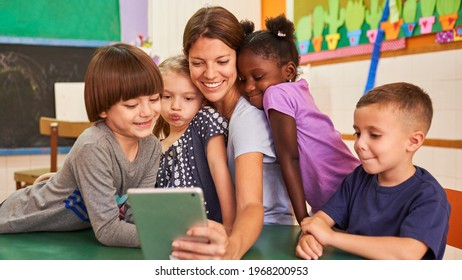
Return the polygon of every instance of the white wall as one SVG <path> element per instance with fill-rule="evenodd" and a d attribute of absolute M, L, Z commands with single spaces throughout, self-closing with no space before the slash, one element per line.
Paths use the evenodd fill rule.
<path fill-rule="evenodd" d="M 159 55 L 162 60 L 170 56 L 181 53 L 182 49 L 182 40 L 184 28 L 188 20 L 198 9 L 207 5 L 221 6 L 229 10 L 236 16 L 238 20 L 247 19 L 252 20 L 255 24 L 256 29 L 260 29 L 261 7 L 261 0 L 237 0 L 233 1 L 217 0 L 171 0 L 167 1 L 149 1 L 150 22 L 149 29 L 150 38 L 152 38 L 153 44 L 153 53 Z"/>
<path fill-rule="evenodd" d="M 420 54 L 380 59 L 377 75 L 376 85 L 401 81 L 413 83 L 420 86 L 426 90 L 432 98 L 434 109 L 434 115 L 432 125 L 427 136 L 429 138 L 454 139 L 462 139 L 462 49 L 432 53 Z M 337 129 L 343 133 L 353 133 L 353 113 L 356 103 L 363 93 L 367 78 L 369 67 L 369 61 L 354 62 L 312 67 L 305 67 L 303 76 L 309 81 L 311 91 L 320 109 L 331 117 Z M 423 147 L 415 154 L 414 163 L 426 169 L 436 177 L 443 187 L 462 191 L 462 149 Z M 462 259 L 462 251 L 449 247 L 444 256 L 448 259 Z M 351 149 L 353 141 L 348 141 L 348 145 Z"/>

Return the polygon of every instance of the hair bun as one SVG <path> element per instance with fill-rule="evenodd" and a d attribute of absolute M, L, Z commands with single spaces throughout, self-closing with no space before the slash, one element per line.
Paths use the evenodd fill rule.
<path fill-rule="evenodd" d="M 295 30 L 294 25 L 291 21 L 286 18 L 284 14 L 280 14 L 279 16 L 272 18 L 267 18 L 265 21 L 266 28 L 273 34 L 278 37 L 281 38 L 291 40 L 295 39 L 294 38 L 294 34 Z"/>
<path fill-rule="evenodd" d="M 253 22 L 248 20 L 243 20 L 239 22 L 243 30 L 245 35 L 247 35 L 253 33 L 255 29 L 255 26 Z"/>

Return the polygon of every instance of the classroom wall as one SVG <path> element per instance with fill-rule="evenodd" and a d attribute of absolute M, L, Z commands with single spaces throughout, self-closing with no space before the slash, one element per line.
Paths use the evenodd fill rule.
<path fill-rule="evenodd" d="M 119 0 L 120 12 L 121 34 L 121 41 L 127 43 L 134 45 L 141 42 L 136 41 L 139 36 L 148 37 L 148 13 L 147 9 L 148 5 L 148 0 Z"/>
<path fill-rule="evenodd" d="M 262 29 L 266 29 L 265 22 L 267 18 L 275 17 L 281 14 L 282 13 L 288 16 L 287 13 L 287 5 L 285 0 L 261 0 L 261 13 L 262 11 L 261 23 Z"/>
<path fill-rule="evenodd" d="M 184 28 L 189 18 L 200 8 L 207 5 L 214 6 L 220 6 L 224 7 L 230 11 L 236 16 L 238 20 L 247 19 L 252 20 L 255 24 L 255 29 L 260 29 L 261 7 L 261 0 L 237 0 L 233 1 L 219 0 L 170 0 L 168 1 L 149 1 L 149 35 L 152 39 L 153 43 L 153 53 L 159 56 L 161 61 L 162 60 L 172 55 L 180 54 L 182 50 L 182 40 Z M 165 11 L 175 11 L 174 13 Z"/>
<path fill-rule="evenodd" d="M 376 85 L 401 81 L 417 84 L 426 90 L 432 98 L 434 109 L 433 123 L 426 138 L 451 139 L 462 139 L 462 49 L 411 55 L 380 59 L 377 75 Z M 308 80 L 311 91 L 320 109 L 331 117 L 337 129 L 342 133 L 353 134 L 353 113 L 356 103 L 363 93 L 369 68 L 369 60 L 304 68 L 303 76 Z M 443 187 L 462 191 L 462 149 L 427 147 L 423 146 L 416 154 L 413 163 L 426 169 L 436 177 Z M 448 246 L 444 259 L 462 259 L 462 251 Z M 352 145 L 354 141 L 346 141 L 353 153 Z"/>

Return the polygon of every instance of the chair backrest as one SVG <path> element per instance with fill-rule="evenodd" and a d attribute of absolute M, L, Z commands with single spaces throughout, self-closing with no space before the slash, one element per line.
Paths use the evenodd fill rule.
<path fill-rule="evenodd" d="M 50 136 L 50 172 L 56 172 L 57 170 L 58 141 L 58 138 L 62 137 L 65 138 L 77 138 L 84 130 L 93 124 L 90 122 L 79 122 L 65 121 L 52 118 L 44 117 L 40 117 L 40 132 L 42 135 L 46 135 Z"/>
<path fill-rule="evenodd" d="M 449 230 L 446 244 L 457 248 L 462 249 L 462 191 L 460 191 L 449 189 L 445 189 L 449 202 L 451 206 L 451 213 L 449 221 Z"/>

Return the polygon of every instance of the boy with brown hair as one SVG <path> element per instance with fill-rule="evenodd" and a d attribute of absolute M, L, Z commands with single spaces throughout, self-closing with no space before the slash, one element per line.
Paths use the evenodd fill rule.
<path fill-rule="evenodd" d="M 322 246 L 330 245 L 369 259 L 442 259 L 445 249 L 450 209 L 444 189 L 428 171 L 413 164 L 412 160 L 415 153 L 421 146 L 430 127 L 433 112 L 431 99 L 422 89 L 414 85 L 401 82 L 376 87 L 365 94 L 358 102 L 354 114 L 354 128 L 356 137 L 354 148 L 362 164 L 346 177 L 341 186 L 331 199 L 312 217 L 305 218 L 301 223 L 302 234 L 296 248 L 296 254 L 303 259 L 318 259 L 322 254 Z M 342 231 L 333 229 L 334 225 Z"/>

